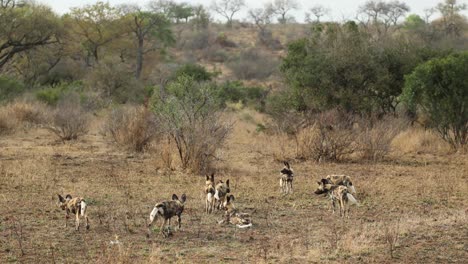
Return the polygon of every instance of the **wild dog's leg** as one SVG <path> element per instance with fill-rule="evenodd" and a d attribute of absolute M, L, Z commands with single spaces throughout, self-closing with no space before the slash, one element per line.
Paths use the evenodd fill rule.
<path fill-rule="evenodd" d="M 181 214 L 179 214 L 177 215 L 178 219 L 178 228 L 180 231 L 181 227 Z"/>
<path fill-rule="evenodd" d="M 292 194 L 293 192 L 293 182 L 291 179 L 290 184 L 290 190 Z"/>
<path fill-rule="evenodd" d="M 342 196 L 339 200 L 340 204 L 340 217 L 344 217 L 345 212 L 344 201 L 343 197 Z"/>
<path fill-rule="evenodd" d="M 75 230 L 77 231 L 79 230 L 80 220 L 79 214 L 79 210 L 76 210 L 76 215 L 75 226 Z"/>
<path fill-rule="evenodd" d="M 84 217 L 86 221 L 86 230 L 89 230 L 90 226 L 89 224 L 89 220 L 87 215 L 86 212 Z"/>
<path fill-rule="evenodd" d="M 281 177 L 280 180 L 280 193 L 284 193 L 283 179 Z"/>
<path fill-rule="evenodd" d="M 161 228 L 160 233 L 164 236 L 165 236 L 164 229 L 165 225 L 166 227 L 167 220 L 165 217 L 164 220 L 162 224 L 160 230 Z"/>
<path fill-rule="evenodd" d="M 334 215 L 335 213 L 335 205 L 336 207 L 335 201 L 336 200 L 332 199 L 332 211 Z"/>
<path fill-rule="evenodd" d="M 65 222 L 65 227 L 67 227 L 67 223 L 69 218 L 69 211 L 70 210 L 66 209 Z"/>

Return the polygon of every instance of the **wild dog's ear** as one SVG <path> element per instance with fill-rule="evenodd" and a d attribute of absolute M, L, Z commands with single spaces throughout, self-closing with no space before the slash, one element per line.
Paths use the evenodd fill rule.
<path fill-rule="evenodd" d="M 178 200 L 179 200 L 178 196 L 175 194 L 172 195 L 172 200 L 175 200 L 173 201 Z"/>
<path fill-rule="evenodd" d="M 211 176 L 211 181 L 214 182 L 214 173 L 212 173 Z"/>
<path fill-rule="evenodd" d="M 320 185 L 322 184 L 322 181 L 317 181 L 317 184 Z"/>
<path fill-rule="evenodd" d="M 209 180 L 210 179 L 209 175 L 206 175 L 206 180 Z"/>
<path fill-rule="evenodd" d="M 62 203 L 66 201 L 65 200 L 60 194 L 57 194 L 60 202 Z"/>
<path fill-rule="evenodd" d="M 179 200 L 183 203 L 185 203 L 186 199 L 186 195 L 184 192 L 181 196 L 181 200 Z"/>
<path fill-rule="evenodd" d="M 71 198 L 73 197 L 69 194 L 67 194 L 65 198 L 67 200 L 73 199 Z"/>
<path fill-rule="evenodd" d="M 229 179 L 226 181 L 226 185 L 229 187 Z"/>
<path fill-rule="evenodd" d="M 324 185 L 329 183 L 327 179 L 322 179 L 321 181 Z"/>

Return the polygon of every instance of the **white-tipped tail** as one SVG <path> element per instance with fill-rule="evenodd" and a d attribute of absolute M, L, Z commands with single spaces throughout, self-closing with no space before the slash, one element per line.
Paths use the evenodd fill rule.
<path fill-rule="evenodd" d="M 154 207 L 150 214 L 150 222 L 152 223 L 154 220 L 157 214 L 158 210 L 158 208 L 156 207 Z"/>
<path fill-rule="evenodd" d="M 81 201 L 80 205 L 81 207 L 81 216 L 85 216 L 86 210 L 87 205 L 85 201 Z"/>
<path fill-rule="evenodd" d="M 356 194 L 356 191 L 354 185 L 349 186 L 348 188 L 350 192 L 350 193 L 355 194 Z"/>
<path fill-rule="evenodd" d="M 356 205 L 360 204 L 358 202 L 352 194 L 348 193 L 347 192 L 347 197 L 349 202 L 352 204 L 358 204 Z"/>
<path fill-rule="evenodd" d="M 238 223 L 237 227 L 243 229 L 243 228 L 247 228 L 252 227 L 252 223 L 248 223 L 250 224 L 240 225 Z"/>

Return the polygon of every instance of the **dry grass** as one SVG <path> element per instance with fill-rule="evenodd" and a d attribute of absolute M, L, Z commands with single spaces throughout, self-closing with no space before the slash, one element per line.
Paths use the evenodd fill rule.
<path fill-rule="evenodd" d="M 400 151 L 404 153 L 420 153 L 445 154 L 451 151 L 450 146 L 448 143 L 441 139 L 439 135 L 435 132 L 431 130 L 426 130 L 422 128 L 418 127 L 412 127 L 399 133 L 392 142 L 392 147 L 396 150 Z"/>
<path fill-rule="evenodd" d="M 468 258 L 466 247 L 468 193 L 466 155 L 400 155 L 390 162 L 361 163 L 357 162 L 345 164 L 304 162 L 292 164 L 296 174 L 293 194 L 286 196 L 280 195 L 278 176 L 281 164 L 275 161 L 268 142 L 274 144 L 275 138 L 255 131 L 255 123 L 238 120 L 218 162 L 216 179 L 231 179 L 231 191 L 236 197 L 236 205 L 242 211 L 252 213 L 253 229 L 241 230 L 228 226 L 218 226 L 215 222 L 223 216 L 220 212 L 210 215 L 204 214 L 203 191 L 204 177 L 184 173 L 178 170 L 156 170 L 155 161 L 160 159 L 149 152 L 133 157 L 107 144 L 96 131 L 92 131 L 79 140 L 65 144 L 55 144 L 52 136 L 45 129 L 35 128 L 28 133 L 19 132 L 0 139 L 2 150 L 0 156 L 0 262 L 37 262 L 156 263 L 164 262 L 217 263 L 221 262 L 290 263 L 389 263 L 393 262 L 416 263 L 461 263 Z M 351 218 L 346 221 L 331 215 L 329 201 L 312 193 L 317 179 L 332 173 L 345 173 L 353 177 L 361 207 L 351 207 Z M 155 234 L 148 240 L 145 235 L 149 212 L 156 202 L 170 198 L 172 193 L 183 193 L 189 196 L 182 219 L 182 230 L 174 232 L 173 238 L 165 239 Z M 67 193 L 84 196 L 88 199 L 91 230 L 75 232 L 72 227 L 63 228 L 64 214 L 56 205 L 56 193 Z M 399 218 L 398 241 L 394 246 L 392 260 L 386 240 L 385 226 L 395 226 Z M 116 246 L 109 243 L 117 236 L 120 243 Z M 260 123 L 261 117 L 252 113 L 253 120 Z"/>

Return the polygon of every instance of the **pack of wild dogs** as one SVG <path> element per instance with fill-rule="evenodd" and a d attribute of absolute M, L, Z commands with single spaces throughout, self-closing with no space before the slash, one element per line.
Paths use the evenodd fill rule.
<path fill-rule="evenodd" d="M 216 211 L 222 211 L 223 215 L 222 219 L 216 222 L 221 225 L 233 225 L 239 228 L 249 228 L 253 226 L 250 214 L 246 213 L 240 212 L 235 205 L 235 197 L 230 190 L 230 180 L 219 180 L 215 183 L 215 174 L 206 175 L 204 192 L 205 196 L 205 213 L 210 214 Z M 354 185 L 350 176 L 344 175 L 328 175 L 317 182 L 317 187 L 314 193 L 318 195 L 325 195 L 330 199 L 333 213 L 334 215 L 337 203 L 339 207 L 340 216 L 349 218 L 350 206 L 359 204 L 354 196 L 356 192 Z M 177 228 L 181 230 L 181 217 L 187 197 L 185 193 L 180 196 L 173 194 L 171 200 L 167 200 L 156 204 L 150 213 L 148 227 L 147 237 L 150 237 L 152 224 L 160 218 L 162 221 L 160 228 L 160 233 L 165 237 L 172 236 L 171 225 L 171 219 L 177 216 Z M 80 223 L 80 218 L 84 218 L 86 222 L 86 230 L 90 227 L 87 214 L 87 203 L 83 197 L 77 197 L 73 198 L 69 194 L 64 197 L 58 194 L 59 207 L 66 212 L 65 221 L 65 227 L 67 227 L 68 220 L 70 213 L 75 214 L 75 230 L 79 231 Z M 280 191 L 284 196 L 293 192 L 294 171 L 288 162 L 284 162 L 284 166 L 280 173 Z"/>

